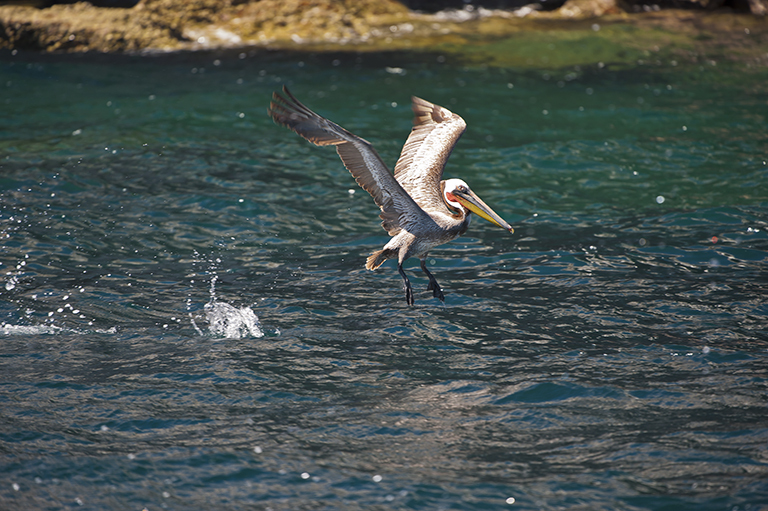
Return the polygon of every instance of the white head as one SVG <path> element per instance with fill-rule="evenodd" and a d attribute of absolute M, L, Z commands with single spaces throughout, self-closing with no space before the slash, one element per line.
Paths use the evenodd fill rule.
<path fill-rule="evenodd" d="M 453 178 L 445 181 L 443 192 L 445 202 L 452 207 L 460 211 L 468 211 L 467 208 L 462 205 L 454 194 L 455 191 L 466 193 L 469 191 L 469 187 L 462 179 Z"/>

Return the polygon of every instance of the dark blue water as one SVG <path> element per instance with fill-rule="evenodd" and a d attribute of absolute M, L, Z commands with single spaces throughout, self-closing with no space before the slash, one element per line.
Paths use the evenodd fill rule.
<path fill-rule="evenodd" d="M 766 71 L 733 64 L 521 70 L 472 66 L 434 55 L 232 53 L 143 57 L 10 55 L 0 57 L 0 263 L 0 509 L 329 509 L 504 509 L 701 510 L 768 509 L 768 137 L 768 83 Z M 465 236 L 432 252 L 429 263 L 446 294 L 445 306 L 431 296 L 417 262 L 408 261 L 417 304 L 407 308 L 392 260 L 374 273 L 364 270 L 365 257 L 388 241 L 372 199 L 356 186 L 332 149 L 313 147 L 266 117 L 269 96 L 284 83 L 309 106 L 372 142 L 392 166 L 409 131 L 411 93 L 447 107 L 464 117 L 469 127 L 450 160 L 445 176 L 462 178 L 517 230 L 513 236 L 477 218 Z"/>

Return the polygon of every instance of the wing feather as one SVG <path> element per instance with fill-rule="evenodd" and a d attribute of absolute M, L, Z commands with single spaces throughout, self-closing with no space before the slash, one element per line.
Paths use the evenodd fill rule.
<path fill-rule="evenodd" d="M 284 97 L 275 91 L 268 112 L 275 122 L 288 128 L 312 143 L 320 146 L 335 145 L 341 160 L 360 186 L 369 193 L 381 210 L 382 227 L 392 236 L 400 232 L 403 227 L 407 230 L 416 222 L 430 218 L 408 194 L 398 182 L 369 142 L 355 135 L 327 119 L 320 116 L 298 101 L 287 88 L 283 87 Z"/>
<path fill-rule="evenodd" d="M 394 175 L 396 179 L 419 206 L 426 210 L 436 209 L 441 210 L 446 209 L 441 193 L 440 186 L 444 167 L 455 145 L 466 128 L 466 123 L 460 116 L 444 108 L 417 97 L 412 97 L 412 109 L 414 113 L 414 126 L 403 148 L 399 159 L 395 167 Z"/>

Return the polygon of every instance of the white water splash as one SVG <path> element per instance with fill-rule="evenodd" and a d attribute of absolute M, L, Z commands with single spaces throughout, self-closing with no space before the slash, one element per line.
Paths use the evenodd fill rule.
<path fill-rule="evenodd" d="M 2 324 L 0 327 L 0 332 L 5 335 L 31 335 L 52 334 L 56 334 L 62 331 L 63 329 L 59 327 L 51 325 L 46 325 L 30 326 L 20 325 Z"/>
<path fill-rule="evenodd" d="M 0 325 L 0 334 L 11 336 L 34 335 L 76 334 L 87 334 L 92 333 L 113 335 L 117 333 L 117 328 L 113 327 L 106 329 L 101 329 L 85 330 L 61 327 L 53 325 L 16 325 L 4 323 Z"/>
<path fill-rule="evenodd" d="M 212 301 L 205 305 L 206 316 L 209 323 L 209 331 L 214 335 L 229 338 L 239 339 L 245 337 L 261 337 L 265 334 L 261 330 L 258 318 L 252 310 L 248 307 L 237 308 L 224 302 Z"/>
<path fill-rule="evenodd" d="M 5 289 L 9 291 L 14 289 L 17 286 L 18 282 L 18 278 L 12 275 L 11 274 L 5 284 Z"/>
<path fill-rule="evenodd" d="M 218 301 L 215 292 L 215 285 L 218 277 L 214 275 L 211 280 L 210 293 L 210 300 L 204 307 L 206 318 L 209 324 L 209 333 L 215 336 L 236 339 L 250 337 L 259 338 L 265 336 L 257 316 L 250 307 L 244 307 L 238 308 L 225 302 Z M 198 327 L 191 312 L 190 317 L 193 326 L 200 335 L 204 335 L 202 330 Z"/>
<path fill-rule="evenodd" d="M 8 291 L 15 289 L 19 283 L 19 276 L 23 275 L 24 269 L 27 263 L 26 260 L 22 260 L 17 263 L 15 267 L 15 273 L 13 269 L 6 270 L 7 279 L 5 283 L 5 289 Z M 25 259 L 29 258 L 29 254 L 25 254 Z M 2 265 L 1 261 L 0 265 Z"/>

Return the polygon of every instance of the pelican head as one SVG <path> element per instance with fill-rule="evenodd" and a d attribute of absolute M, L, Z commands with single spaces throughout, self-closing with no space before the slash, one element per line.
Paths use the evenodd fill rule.
<path fill-rule="evenodd" d="M 463 180 L 454 178 L 444 181 L 443 192 L 443 196 L 445 201 L 451 208 L 468 213 L 472 212 L 492 223 L 512 233 L 514 229 L 488 206 L 475 194 Z"/>

